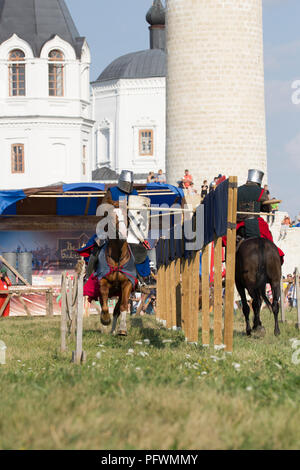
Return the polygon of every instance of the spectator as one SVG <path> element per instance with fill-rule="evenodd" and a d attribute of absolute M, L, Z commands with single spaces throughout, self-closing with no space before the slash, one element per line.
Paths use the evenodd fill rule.
<path fill-rule="evenodd" d="M 147 183 L 151 183 L 155 182 L 155 177 L 154 172 L 150 171 L 147 178 Z"/>
<path fill-rule="evenodd" d="M 194 188 L 194 184 L 192 181 L 191 183 L 187 189 L 188 194 L 193 195 L 193 194 L 197 194 L 197 190 Z"/>
<path fill-rule="evenodd" d="M 207 182 L 207 180 L 205 180 L 204 179 L 203 184 L 201 187 L 201 198 L 206 198 L 204 197 L 208 194 L 208 190 L 209 188 Z"/>
<path fill-rule="evenodd" d="M 275 212 L 278 211 L 279 203 L 273 203 L 275 204 L 271 204 L 271 213 L 272 215 L 269 214 L 267 217 L 267 223 L 271 225 L 272 226 L 274 222 L 275 218 Z M 271 200 L 275 200 L 277 199 L 273 197 Z"/>
<path fill-rule="evenodd" d="M 216 183 L 215 180 L 211 182 L 209 186 L 209 192 L 213 191 L 213 189 L 214 191 L 216 187 Z"/>
<path fill-rule="evenodd" d="M 182 181 L 184 188 L 186 188 L 187 189 L 193 181 L 193 178 L 191 174 L 189 174 L 189 170 L 187 168 L 185 171 L 184 177 L 183 175 Z"/>
<path fill-rule="evenodd" d="M 156 179 L 156 182 L 161 183 L 166 183 L 166 178 L 164 174 L 163 173 L 162 169 L 161 168 L 158 172 Z"/>
<path fill-rule="evenodd" d="M 264 190 L 268 197 L 268 200 L 270 200 L 270 192 L 268 188 L 268 186 L 266 183 L 264 186 Z"/>
<path fill-rule="evenodd" d="M 287 234 L 287 230 L 290 225 L 291 221 L 289 216 L 285 216 L 281 223 L 280 234 L 278 240 L 278 242 L 281 238 L 283 240 L 285 239 Z"/>
<path fill-rule="evenodd" d="M 226 176 L 224 175 L 219 174 L 217 178 L 217 180 L 215 177 L 216 186 L 217 186 L 222 183 L 222 182 L 226 180 Z"/>

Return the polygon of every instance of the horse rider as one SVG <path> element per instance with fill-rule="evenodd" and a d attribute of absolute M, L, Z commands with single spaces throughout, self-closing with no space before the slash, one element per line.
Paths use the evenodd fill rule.
<path fill-rule="evenodd" d="M 129 196 L 132 195 L 138 196 L 138 192 L 133 187 L 134 182 L 133 177 L 133 172 L 128 170 L 123 170 L 121 173 L 118 181 L 118 185 L 112 187 L 108 189 L 102 201 L 102 204 L 108 204 L 117 208 L 118 208 L 121 201 L 125 199 L 128 201 Z M 154 281 L 151 276 L 150 263 L 147 251 L 151 249 L 148 241 L 140 238 L 140 242 L 138 245 L 134 244 L 129 244 L 132 253 L 135 260 L 135 264 L 139 280 L 142 285 L 153 285 Z M 98 256 L 101 249 L 105 245 L 105 240 L 101 240 L 97 235 L 95 235 L 90 241 L 90 246 L 91 250 L 87 270 L 87 278 L 95 271 L 98 260 Z M 87 246 L 82 250 L 86 251 Z M 105 216 L 99 218 L 100 221 Z M 81 250 L 77 251 L 80 253 Z"/>
<path fill-rule="evenodd" d="M 246 213 L 237 215 L 237 222 L 241 224 L 239 234 L 244 238 L 261 237 L 261 225 L 266 224 L 268 230 L 268 225 L 263 219 L 259 217 L 259 212 L 269 212 L 269 206 L 264 206 L 263 203 L 268 200 L 268 196 L 262 187 L 262 182 L 264 174 L 261 170 L 249 169 L 248 174 L 247 183 L 238 188 L 238 194 L 237 211 Z"/>

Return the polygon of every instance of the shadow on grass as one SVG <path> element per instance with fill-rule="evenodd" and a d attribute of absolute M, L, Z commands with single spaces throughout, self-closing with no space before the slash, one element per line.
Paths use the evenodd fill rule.
<path fill-rule="evenodd" d="M 164 349 L 167 347 L 173 349 L 177 348 L 184 343 L 185 339 L 183 334 L 178 332 L 172 332 L 174 336 L 172 335 L 171 341 L 169 344 L 164 342 L 167 338 L 162 337 L 162 331 L 164 331 L 160 329 L 156 329 L 152 327 L 144 326 L 143 318 L 139 317 L 131 318 L 131 327 L 137 329 L 142 339 L 150 339 L 151 345 L 158 349 Z M 166 334 L 169 330 L 165 330 Z"/>

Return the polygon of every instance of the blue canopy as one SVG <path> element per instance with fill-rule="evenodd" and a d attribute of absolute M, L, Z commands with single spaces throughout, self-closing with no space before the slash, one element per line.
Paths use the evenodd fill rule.
<path fill-rule="evenodd" d="M 148 196 L 151 200 L 151 205 L 158 204 L 168 204 L 169 207 L 175 203 L 181 204 L 181 201 L 184 196 L 184 193 L 182 189 L 169 184 L 161 183 L 149 183 L 145 186 L 147 190 L 154 190 L 156 189 L 165 190 L 163 189 L 172 191 L 172 193 L 163 195 L 157 194 L 152 194 Z"/>
<path fill-rule="evenodd" d="M 65 197 L 63 198 L 57 198 L 57 204 L 56 202 L 57 211 L 57 215 L 76 216 L 84 215 L 87 208 L 87 204 L 88 198 L 79 197 L 79 198 L 70 197 L 70 198 Z M 78 192 L 82 191 L 86 192 L 90 191 L 92 192 L 101 191 L 105 191 L 105 185 L 101 183 L 75 183 L 71 184 L 63 184 L 63 192 L 72 192 L 70 191 Z M 98 198 L 94 197 L 90 199 L 88 209 L 86 215 L 95 215 L 98 205 Z"/>
<path fill-rule="evenodd" d="M 32 190 L 14 190 L 0 191 L 0 215 L 16 215 L 17 208 L 16 203 L 32 194 L 38 195 L 40 192 L 44 194 L 49 191 L 49 194 L 53 192 L 58 195 L 68 192 L 96 192 L 105 190 L 105 184 L 101 183 L 74 183 L 70 184 L 65 184 L 58 188 L 45 187 Z M 95 215 L 99 201 L 97 197 L 89 198 L 87 194 L 86 197 L 56 197 L 56 214 L 62 216 Z M 147 190 L 153 190 L 158 189 L 172 191 L 168 194 L 150 194 L 151 204 L 156 205 L 166 204 L 170 206 L 176 202 L 180 204 L 184 194 L 182 189 L 168 184 L 156 183 L 149 183 L 146 187 Z M 47 199 L 44 199 L 46 205 Z"/>
<path fill-rule="evenodd" d="M 9 190 L 5 191 L 0 191 L 0 215 L 5 214 L 9 207 L 10 208 L 12 209 L 12 214 L 13 216 L 16 212 L 16 202 L 18 201 L 26 198 L 26 196 L 23 190 Z"/>
<path fill-rule="evenodd" d="M 72 183 L 70 184 L 64 184 L 63 187 L 63 192 L 74 191 L 104 191 L 105 189 L 105 184 L 99 183 Z"/>
<path fill-rule="evenodd" d="M 74 198 L 66 198 L 68 197 L 60 198 L 58 196 L 56 203 L 57 211 L 57 215 L 84 215 L 86 210 L 88 197 Z M 0 215 L 16 215 L 16 202 L 27 198 L 26 190 L 6 190 L 4 191 L 0 191 Z M 73 191 L 78 192 L 89 192 L 104 191 L 106 185 L 99 183 L 74 183 L 72 184 L 65 184 L 61 186 L 61 192 L 64 193 Z M 95 215 L 98 203 L 96 198 L 91 198 L 88 209 L 88 215 Z M 41 188 L 39 190 L 47 190 L 51 191 L 51 187 Z M 38 190 L 34 192 L 38 194 Z"/>

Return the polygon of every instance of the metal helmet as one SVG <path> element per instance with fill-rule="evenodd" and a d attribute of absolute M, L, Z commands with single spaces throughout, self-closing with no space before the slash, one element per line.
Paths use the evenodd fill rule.
<path fill-rule="evenodd" d="M 122 170 L 122 171 L 119 177 L 118 186 L 121 190 L 129 194 L 132 192 L 133 186 L 133 172 L 128 170 Z"/>
<path fill-rule="evenodd" d="M 255 169 L 252 169 L 248 170 L 248 175 L 247 182 L 253 182 L 258 184 L 261 185 L 264 176 L 264 172 Z"/>

